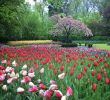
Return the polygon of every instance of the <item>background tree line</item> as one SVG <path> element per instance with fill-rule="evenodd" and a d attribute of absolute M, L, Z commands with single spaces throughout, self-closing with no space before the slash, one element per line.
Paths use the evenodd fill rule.
<path fill-rule="evenodd" d="M 50 39 L 52 38 L 48 36 L 49 30 L 53 24 L 49 19 L 49 17 L 55 14 L 59 14 L 67 16 L 71 15 L 73 18 L 81 21 L 87 24 L 87 25 L 92 31 L 95 37 L 96 36 L 101 36 L 106 37 L 110 36 L 110 0 L 43 0 L 43 2 L 41 3 L 37 3 L 37 0 L 34 0 L 35 4 L 34 8 L 29 5 L 31 4 L 25 3 L 25 0 L 1 0 L 0 3 L 0 40 L 2 41 L 13 40 L 32 39 Z M 44 9 L 45 6 L 48 6 L 49 10 L 49 11 L 47 14 Z M 76 35 L 72 37 L 74 38 L 75 37 L 79 38 L 79 36 Z M 82 37 L 79 39 L 83 39 L 83 37 Z"/>

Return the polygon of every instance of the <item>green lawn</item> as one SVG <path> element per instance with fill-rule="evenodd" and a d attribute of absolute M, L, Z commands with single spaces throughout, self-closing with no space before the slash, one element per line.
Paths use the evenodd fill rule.
<path fill-rule="evenodd" d="M 93 48 L 94 47 L 102 49 L 110 50 L 110 45 L 104 44 L 93 44 Z"/>

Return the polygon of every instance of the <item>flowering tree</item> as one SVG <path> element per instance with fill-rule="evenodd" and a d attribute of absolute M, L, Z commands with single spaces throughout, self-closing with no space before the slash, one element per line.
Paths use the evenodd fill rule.
<path fill-rule="evenodd" d="M 59 15 L 55 15 L 50 18 L 55 22 L 57 23 L 51 28 L 53 29 L 50 29 L 50 34 L 54 36 L 58 36 L 61 35 L 65 36 L 66 40 L 66 42 L 70 42 L 69 41 L 70 34 L 74 32 L 75 31 L 79 32 L 77 31 L 82 31 L 86 34 L 84 35 L 88 37 L 89 36 L 93 36 L 93 35 L 90 29 L 83 23 L 77 20 L 74 20 L 71 16 L 63 17 L 59 17 Z"/>

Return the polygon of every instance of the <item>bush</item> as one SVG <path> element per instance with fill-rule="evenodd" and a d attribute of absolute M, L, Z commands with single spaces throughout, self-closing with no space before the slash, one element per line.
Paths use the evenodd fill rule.
<path fill-rule="evenodd" d="M 110 42 L 107 42 L 107 45 L 110 45 Z"/>
<path fill-rule="evenodd" d="M 106 36 L 94 36 L 90 38 L 92 39 L 90 40 L 93 40 L 100 41 L 98 40 L 103 41 L 109 41 L 110 39 L 110 37 Z"/>
<path fill-rule="evenodd" d="M 91 43 L 87 44 L 88 47 L 90 48 L 94 45 Z"/>
<path fill-rule="evenodd" d="M 61 43 L 61 47 L 77 47 L 79 45 L 76 43 Z"/>

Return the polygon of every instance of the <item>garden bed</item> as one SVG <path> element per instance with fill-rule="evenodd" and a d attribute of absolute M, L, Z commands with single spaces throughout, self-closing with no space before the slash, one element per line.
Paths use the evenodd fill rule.
<path fill-rule="evenodd" d="M 0 48 L 0 94 L 1 100 L 4 100 L 4 98 L 8 98 L 8 100 L 36 100 L 47 99 L 53 100 L 60 99 L 64 97 L 69 98 L 69 100 L 87 99 L 98 99 L 96 100 L 104 99 L 108 97 L 109 97 L 110 79 L 110 51 L 97 49 L 93 48 L 61 48 L 63 47 L 57 48 L 55 47 L 51 48 L 48 46 L 32 45 L 28 45 L 30 46 L 25 46 L 17 47 L 13 46 L 9 47 L 4 47 Z"/>

